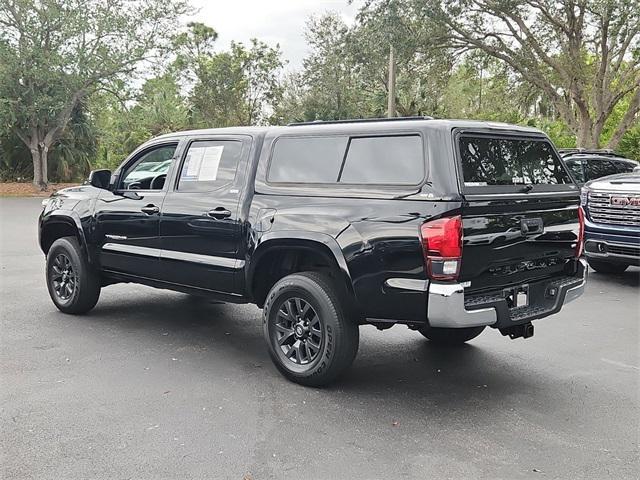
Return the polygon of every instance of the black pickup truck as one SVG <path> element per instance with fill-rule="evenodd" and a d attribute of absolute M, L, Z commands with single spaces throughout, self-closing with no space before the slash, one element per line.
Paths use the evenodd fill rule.
<path fill-rule="evenodd" d="M 532 321 L 555 313 L 583 292 L 587 269 L 581 257 L 583 224 L 578 190 L 552 143 L 539 130 L 495 123 L 414 118 L 408 119 L 317 122 L 279 127 L 242 127 L 182 132 L 160 136 L 139 147 L 115 172 L 93 171 L 87 185 L 59 191 L 46 202 L 39 222 L 39 241 L 47 260 L 46 275 L 50 296 L 61 312 L 86 313 L 96 305 L 102 286 L 124 282 L 134 282 L 232 302 L 253 303 L 264 309 L 264 335 L 274 364 L 289 380 L 308 385 L 323 385 L 333 380 L 351 364 L 358 350 L 359 325 L 371 324 L 381 329 L 402 323 L 436 343 L 455 344 L 475 338 L 487 325 L 514 339 L 533 335 Z"/>

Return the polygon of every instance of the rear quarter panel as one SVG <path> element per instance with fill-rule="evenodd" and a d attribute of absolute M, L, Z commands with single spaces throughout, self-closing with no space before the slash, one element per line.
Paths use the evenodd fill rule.
<path fill-rule="evenodd" d="M 354 198 L 337 198 L 263 195 L 257 194 L 253 200 L 251 224 L 259 224 L 259 212 L 274 211 L 273 222 L 266 231 L 251 230 L 253 249 L 260 241 L 261 237 L 278 233 L 295 238 L 298 232 L 311 232 L 328 236 L 336 242 L 347 266 L 358 306 L 365 317 L 391 320 L 426 321 L 426 292 L 402 290 L 385 287 L 385 280 L 392 278 L 426 279 L 418 228 L 425 220 L 457 208 L 460 204 L 453 202 L 435 202 Z"/>
<path fill-rule="evenodd" d="M 323 129 L 323 136 L 338 133 L 344 135 L 418 133 L 422 136 L 425 149 L 425 177 L 420 185 L 412 187 L 354 189 L 342 187 L 298 185 L 294 186 L 275 186 L 266 182 L 266 175 L 273 143 L 281 132 L 270 133 L 265 138 L 255 167 L 255 192 L 248 207 L 247 230 L 249 250 L 255 248 L 262 236 L 279 232 L 283 235 L 303 231 L 327 235 L 335 241 L 347 267 L 358 307 L 366 318 L 424 322 L 426 318 L 426 292 L 385 288 L 385 280 L 392 278 L 426 279 L 419 229 L 424 221 L 458 210 L 461 206 L 453 161 L 429 162 L 430 158 L 452 158 L 451 134 L 440 130 L 421 129 L 408 126 L 401 129 L 375 125 L 368 126 L 350 125 Z M 306 127 L 295 127 L 300 129 L 288 134 L 304 133 Z M 393 197 L 409 194 L 407 198 L 397 199 Z"/>

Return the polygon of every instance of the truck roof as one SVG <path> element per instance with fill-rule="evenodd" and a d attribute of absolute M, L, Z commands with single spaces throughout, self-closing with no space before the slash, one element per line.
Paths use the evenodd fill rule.
<path fill-rule="evenodd" d="M 219 134 L 246 134 L 260 136 L 268 133 L 281 134 L 296 132 L 301 133 L 319 133 L 323 132 L 332 133 L 339 131 L 347 133 L 352 132 L 387 132 L 395 130 L 405 130 L 411 128 L 449 131 L 454 128 L 495 130 L 497 132 L 514 132 L 545 135 L 542 131 L 536 128 L 498 122 L 469 120 L 443 119 L 431 119 L 423 117 L 412 117 L 410 118 L 382 119 L 365 119 L 348 121 L 328 122 L 308 122 L 283 126 L 245 126 L 192 130 L 165 134 L 155 139 L 162 139 L 189 136 Z"/>

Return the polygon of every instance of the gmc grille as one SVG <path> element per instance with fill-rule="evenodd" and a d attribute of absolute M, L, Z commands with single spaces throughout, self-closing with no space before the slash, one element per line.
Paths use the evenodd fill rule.
<path fill-rule="evenodd" d="M 587 207 L 587 212 L 591 220 L 595 223 L 630 226 L 640 226 L 640 205 L 637 200 L 640 196 L 632 194 L 616 193 L 589 192 Z M 616 198 L 625 197 L 636 200 L 625 205 L 612 203 L 611 198 Z M 630 203 L 637 203 L 635 205 Z"/>

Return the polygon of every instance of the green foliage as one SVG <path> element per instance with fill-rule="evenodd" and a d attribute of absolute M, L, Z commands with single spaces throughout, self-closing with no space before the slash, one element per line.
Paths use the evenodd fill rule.
<path fill-rule="evenodd" d="M 230 51 L 217 54 L 197 57 L 196 82 L 190 96 L 193 116 L 192 121 L 195 126 L 206 127 L 221 127 L 237 125 L 256 125 L 268 123 L 271 114 L 282 96 L 282 88 L 279 80 L 283 64 L 279 47 L 273 48 L 252 38 L 250 48 L 240 43 L 232 42 Z"/>
<path fill-rule="evenodd" d="M 8 134 L 0 135 L 0 181 L 4 182 L 11 181 L 23 181 L 32 179 L 33 169 L 30 159 L 30 155 L 26 145 L 15 135 Z"/>
<path fill-rule="evenodd" d="M 437 117 L 481 119 L 530 125 L 544 130 L 560 148 L 589 143 L 610 144 L 629 157 L 640 158 L 640 77 L 640 15 L 624 0 L 586 0 L 571 10 L 558 0 L 485 2 L 481 0 L 366 0 L 352 24 L 347 25 L 340 15 L 331 12 L 308 19 L 305 36 L 309 51 L 299 71 L 286 71 L 280 48 L 253 39 L 248 45 L 232 42 L 228 49 L 219 49 L 216 29 L 194 21 L 181 28 L 176 19 L 188 9 L 187 0 L 0 0 L 0 179 L 24 178 L 36 174 L 33 150 L 47 162 L 52 180 L 81 179 L 90 168 L 114 168 L 138 146 L 155 135 L 184 129 L 285 123 L 299 121 L 387 116 L 389 51 L 393 45 L 396 70 L 396 110 L 398 115 L 431 115 Z M 576 33 L 580 45 L 567 41 L 566 31 Z M 609 47 L 608 59 L 603 59 L 602 41 Z M 576 14 L 584 23 L 569 21 Z M 608 28 L 604 39 L 602 25 Z"/>
<path fill-rule="evenodd" d="M 6 136 L 18 136 L 28 147 L 33 159 L 35 184 L 45 187 L 48 181 L 48 164 L 57 158 L 63 163 L 54 166 L 53 171 L 71 172 L 70 163 L 74 157 L 82 158 L 91 152 L 81 142 L 73 141 L 69 145 L 82 147 L 84 151 L 73 154 L 60 143 L 70 134 L 74 136 L 74 117 L 76 110 L 93 92 L 109 86 L 119 79 L 130 79 L 140 65 L 158 55 L 169 46 L 172 29 L 176 17 L 189 11 L 184 0 L 1 0 L 0 8 L 0 128 Z M 61 152 L 57 157 L 48 153 L 59 143 Z"/>
<path fill-rule="evenodd" d="M 319 17 L 313 17 L 309 19 L 305 36 L 311 51 L 310 55 L 304 60 L 301 80 L 307 88 L 301 101 L 303 120 L 328 120 L 344 118 L 355 118 L 362 109 L 363 98 L 360 94 L 354 66 L 349 60 L 348 28 L 340 16 L 334 13 L 330 13 Z"/>
<path fill-rule="evenodd" d="M 57 182 L 85 179 L 91 169 L 91 160 L 95 157 L 97 149 L 97 135 L 96 128 L 88 113 L 87 104 L 83 102 L 74 108 L 67 128 L 59 139 L 55 149 L 51 153 L 49 157 L 49 164 L 52 168 L 49 173 L 50 180 Z M 23 141 L 13 134 L 0 135 L 0 181 L 23 181 L 31 179 L 33 174 L 33 167 L 29 150 Z"/>
<path fill-rule="evenodd" d="M 535 127 L 545 131 L 558 148 L 576 148 L 576 137 L 569 129 L 565 123 L 560 120 L 544 119 L 532 119 L 528 120 L 527 125 Z"/>
<path fill-rule="evenodd" d="M 604 126 L 611 121 L 611 113 L 627 95 L 632 96 L 626 112 L 615 125 L 607 145 L 615 148 L 626 130 L 636 121 L 640 112 L 640 70 L 638 63 L 640 56 L 640 6 L 637 0 L 584 0 L 576 3 L 556 0 L 515 0 L 495 1 L 473 0 L 380 0 L 369 2 L 373 5 L 397 3 L 416 8 L 417 13 L 439 27 L 435 36 L 432 31 L 425 31 L 423 38 L 463 56 L 470 52 L 479 51 L 500 61 L 521 83 L 538 90 L 553 107 L 555 115 L 562 119 L 576 136 L 579 145 L 585 147 L 599 147 Z"/>
<path fill-rule="evenodd" d="M 121 100 L 108 92 L 97 93 L 92 99 L 92 109 L 95 113 L 95 120 L 97 128 L 97 139 L 99 146 L 96 157 L 91 163 L 93 168 L 106 168 L 115 169 L 127 155 L 142 143 L 154 136 L 185 129 L 189 126 L 189 112 L 175 77 L 168 73 L 161 76 L 147 80 L 143 85 L 139 94 L 133 98 L 131 102 Z"/>
<path fill-rule="evenodd" d="M 620 142 L 619 147 L 617 151 L 629 158 L 635 159 L 640 161 L 640 124 L 636 124 L 625 133 Z"/>

